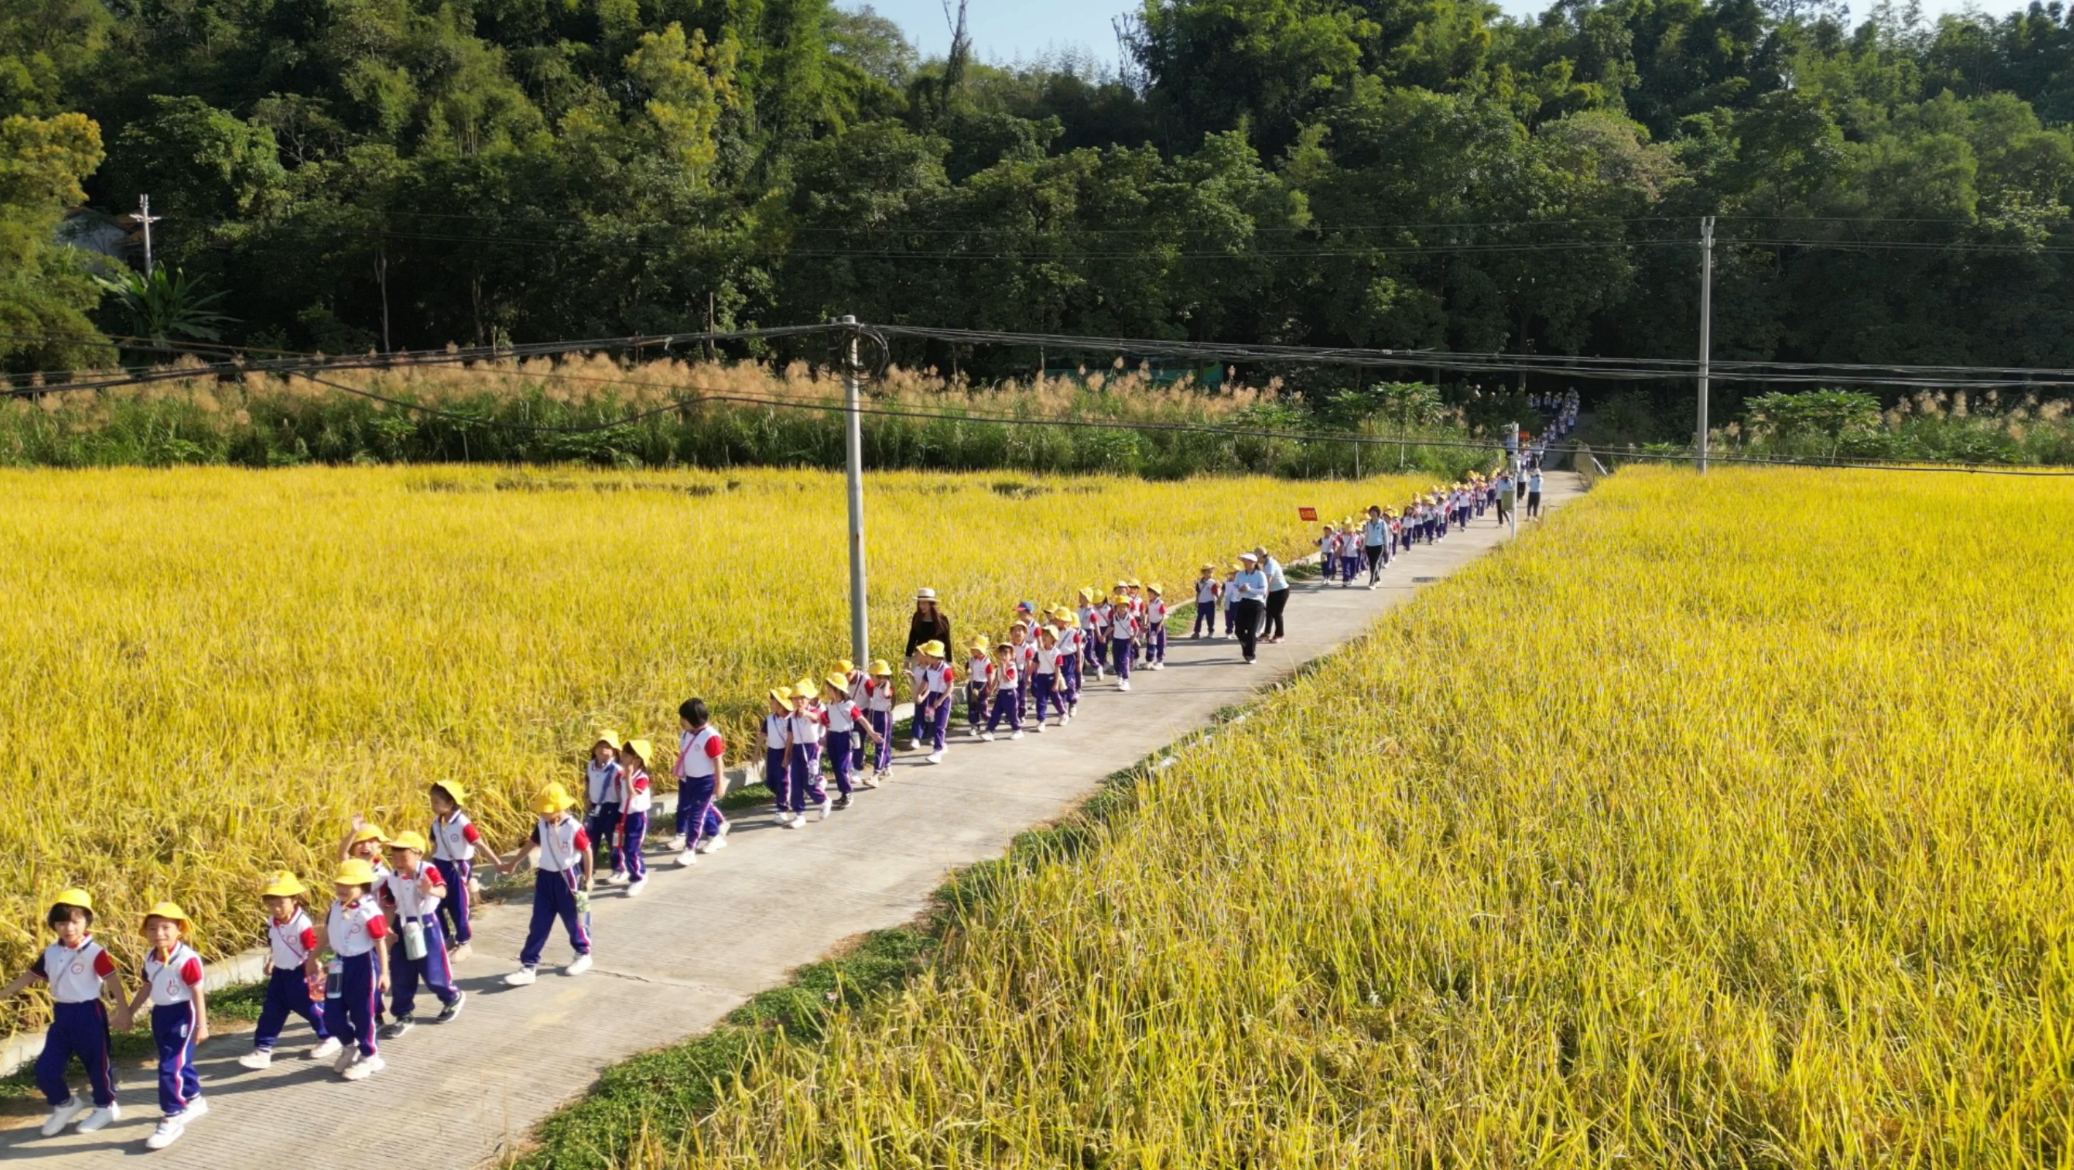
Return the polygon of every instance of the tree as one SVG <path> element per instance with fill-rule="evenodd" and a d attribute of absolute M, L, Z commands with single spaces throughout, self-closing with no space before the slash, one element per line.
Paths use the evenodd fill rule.
<path fill-rule="evenodd" d="M 100 296 L 79 255 L 54 243 L 54 232 L 66 212 L 84 202 L 81 180 L 97 166 L 102 156 L 99 127 L 77 112 L 46 118 L 12 115 L 0 120 L 0 367 L 10 370 L 72 367 L 103 363 L 110 357 L 87 315 Z"/>

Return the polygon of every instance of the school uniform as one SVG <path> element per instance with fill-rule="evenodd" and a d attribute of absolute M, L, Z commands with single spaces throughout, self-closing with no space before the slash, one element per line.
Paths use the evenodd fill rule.
<path fill-rule="evenodd" d="M 1004 660 L 995 662 L 990 680 L 993 688 L 993 696 L 985 729 L 990 735 L 1005 717 L 1012 732 L 1021 730 L 1021 716 L 1019 695 L 1020 675 L 1012 651 Z"/>
<path fill-rule="evenodd" d="M 624 802 L 620 820 L 619 834 L 612 848 L 612 864 L 614 872 L 626 874 L 630 882 L 644 881 L 647 873 L 643 848 L 653 802 L 652 780 L 644 767 L 637 767 L 627 771 L 623 778 Z"/>
<path fill-rule="evenodd" d="M 780 808 L 801 815 L 809 804 L 819 805 L 827 799 L 820 778 L 821 758 L 826 729 L 823 723 L 823 713 L 809 703 L 807 710 L 786 717 L 790 745 L 787 750 L 788 774 L 788 802 Z"/>
<path fill-rule="evenodd" d="M 375 950 L 389 934 L 389 924 L 372 892 L 348 902 L 334 901 L 327 918 L 327 940 L 333 953 L 332 972 L 336 979 L 327 982 L 326 1023 L 328 1030 L 346 1044 L 356 1046 L 364 1058 L 377 1054 L 376 1018 L 379 1011 L 378 968 Z"/>
<path fill-rule="evenodd" d="M 1163 598 L 1150 598 L 1144 608 L 1142 629 L 1146 663 L 1163 664 L 1167 640 L 1166 624 L 1168 616 L 1168 609 Z"/>
<path fill-rule="evenodd" d="M 183 941 L 162 958 L 153 946 L 142 964 L 151 1006 L 151 1025 L 158 1063 L 158 1100 L 163 1115 L 169 1118 L 183 1115 L 202 1094 L 193 1056 L 194 1036 L 202 1022 L 194 998 L 194 989 L 203 982 L 203 965 L 197 953 Z"/>
<path fill-rule="evenodd" d="M 435 817 L 428 835 L 432 848 L 431 863 L 439 872 L 448 891 L 436 910 L 446 938 L 456 947 L 468 945 L 472 939 L 472 897 L 470 890 L 473 862 L 481 834 L 466 813 L 458 810 L 445 818 Z"/>
<path fill-rule="evenodd" d="M 1083 640 L 1083 666 L 1093 672 L 1099 682 L 1103 671 L 1103 657 L 1107 642 L 1107 619 L 1102 608 L 1090 605 L 1078 606 L 1079 626 Z"/>
<path fill-rule="evenodd" d="M 977 735 L 986 716 L 986 699 L 987 684 L 991 671 L 991 659 L 984 655 L 968 655 L 966 693 L 966 708 L 969 727 L 972 734 Z"/>
<path fill-rule="evenodd" d="M 692 731 L 681 731 L 675 773 L 678 784 L 678 800 L 676 814 L 676 835 L 684 839 L 686 849 L 694 849 L 708 833 L 708 817 L 714 810 L 725 747 L 721 735 L 709 724 Z"/>
<path fill-rule="evenodd" d="M 950 716 L 950 694 L 955 682 L 955 672 L 948 662 L 919 668 L 916 709 L 919 743 L 920 731 L 926 730 L 933 750 L 942 751 L 945 747 L 945 736 Z"/>
<path fill-rule="evenodd" d="M 1119 680 L 1127 681 L 1134 652 L 1137 629 L 1137 619 L 1127 604 L 1112 609 L 1109 615 L 1110 648 L 1115 672 Z"/>
<path fill-rule="evenodd" d="M 565 817 L 558 822 L 538 817 L 530 839 L 539 846 L 533 907 L 527 935 L 520 957 L 521 966 L 528 969 L 537 966 L 555 919 L 560 918 L 578 955 L 591 953 L 591 940 L 578 908 L 578 894 L 582 877 L 583 858 L 592 845 L 583 826 L 574 817 Z"/>
<path fill-rule="evenodd" d="M 763 727 L 766 749 L 764 781 L 781 810 L 785 807 L 789 786 L 789 771 L 785 746 L 786 725 L 790 717 L 789 712 L 785 714 L 766 714 Z"/>
<path fill-rule="evenodd" d="M 444 879 L 436 867 L 420 865 L 418 875 L 407 877 L 399 873 L 388 874 L 377 889 L 382 902 L 396 913 L 399 941 L 407 940 L 414 924 L 421 936 L 425 955 L 413 960 L 402 947 L 392 948 L 390 968 L 392 985 L 390 1013 L 395 1020 L 413 1016 L 418 988 L 421 980 L 442 1005 L 450 1005 L 459 998 L 444 937 L 437 915 L 437 908 L 448 892 Z"/>
<path fill-rule="evenodd" d="M 1222 588 L 1214 576 L 1197 580 L 1195 584 L 1195 610 L 1191 637 L 1199 637 L 1205 632 L 1215 637 L 1217 631 L 1217 616 Z"/>
<path fill-rule="evenodd" d="M 266 993 L 254 1036 L 254 1050 L 271 1052 L 277 1043 L 283 1026 L 292 1014 L 308 1021 L 320 1043 L 330 1037 L 319 1001 L 313 1000 L 305 963 L 317 948 L 317 936 L 309 916 L 298 906 L 285 924 L 269 919 L 267 933 L 271 962 Z"/>
<path fill-rule="evenodd" d="M 823 722 L 827 732 L 827 757 L 830 761 L 837 789 L 845 799 L 852 794 L 852 777 L 858 756 L 852 750 L 865 739 L 860 729 L 866 724 L 866 716 L 862 707 L 854 701 L 846 698 L 824 708 Z"/>
<path fill-rule="evenodd" d="M 1017 669 L 1018 685 L 1016 701 L 1016 712 L 1018 719 L 1027 719 L 1031 708 L 1034 682 L 1034 662 L 1038 646 L 1033 632 L 1025 641 L 1014 644 L 1011 653 Z"/>
<path fill-rule="evenodd" d="M 1351 583 L 1358 575 L 1362 567 L 1363 559 L 1360 540 L 1354 531 L 1346 531 L 1341 534 L 1340 550 L 1343 585 Z"/>
<path fill-rule="evenodd" d="M 846 697 L 863 711 L 870 683 L 869 675 L 861 671 L 854 671 L 845 676 L 848 682 Z M 851 742 L 851 769 L 853 774 L 861 772 L 865 764 L 865 737 L 853 734 Z"/>
<path fill-rule="evenodd" d="M 1057 715 L 1063 716 L 1068 712 L 1060 680 L 1065 657 L 1056 644 L 1049 648 L 1039 646 L 1033 655 L 1030 671 L 1035 721 L 1041 727 L 1046 714 L 1047 702 L 1055 706 Z"/>
<path fill-rule="evenodd" d="M 87 1072 L 94 1106 L 105 1108 L 115 1103 L 108 1011 L 102 997 L 104 980 L 116 970 L 112 957 L 88 935 L 75 950 L 57 942 L 46 947 L 28 970 L 46 983 L 53 1002 L 53 1013 L 43 1048 L 35 1063 L 36 1081 L 51 1108 L 65 1104 L 74 1096 L 66 1076 L 70 1060 L 76 1056 Z"/>
<path fill-rule="evenodd" d="M 616 759 L 601 765 L 593 759 L 586 764 L 586 780 L 589 814 L 586 825 L 587 835 L 595 846 L 608 846 L 613 839 L 622 813 L 624 798 L 623 770 Z"/>
<path fill-rule="evenodd" d="M 895 695 L 893 681 L 890 677 L 876 678 L 867 681 L 862 702 L 870 726 L 878 738 L 873 764 L 875 771 L 885 771 L 890 765 L 892 751 L 891 736 Z"/>
<path fill-rule="evenodd" d="M 1081 686 L 1082 634 L 1075 626 L 1058 630 L 1057 649 L 1059 653 L 1059 679 L 1060 695 L 1066 712 L 1069 716 L 1077 706 Z"/>

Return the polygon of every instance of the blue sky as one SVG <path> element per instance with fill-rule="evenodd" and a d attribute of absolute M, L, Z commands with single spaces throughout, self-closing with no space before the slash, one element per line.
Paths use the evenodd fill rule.
<path fill-rule="evenodd" d="M 978 55 L 984 60 L 1005 62 L 1034 59 L 1060 49 L 1078 48 L 1102 63 L 1114 62 L 1118 56 L 1111 17 L 1134 6 L 1127 0 L 970 0 L 967 19 Z M 873 0 L 873 7 L 902 26 L 924 56 L 940 56 L 947 51 L 950 35 L 941 0 Z M 1924 0 L 1923 10 L 1927 18 L 1966 7 L 1965 0 Z M 1518 15 L 1535 14 L 1547 5 L 1529 0 L 1499 0 L 1506 11 Z M 2000 0 L 1984 6 L 1992 12 L 2022 8 L 2022 0 Z M 837 0 L 846 9 L 862 6 L 854 0 Z M 1858 0 L 1852 8 L 1870 7 L 1870 0 Z"/>

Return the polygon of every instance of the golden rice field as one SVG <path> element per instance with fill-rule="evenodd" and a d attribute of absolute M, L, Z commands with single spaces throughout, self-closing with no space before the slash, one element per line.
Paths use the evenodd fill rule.
<path fill-rule="evenodd" d="M 429 781 L 455 776 L 477 791 L 476 814 L 508 835 L 519 830 L 512 800 L 577 769 L 591 730 L 600 724 L 674 744 L 677 704 L 694 693 L 708 697 L 737 750 L 746 745 L 758 694 L 847 652 L 846 504 L 840 475 L 798 471 L 627 473 L 476 468 L 0 472 L 0 590 L 11 610 L 0 630 L 0 783 L 10 814 L 0 821 L 0 969 L 16 971 L 43 942 L 42 907 L 62 887 L 81 883 L 122 923 L 160 897 L 184 902 L 209 953 L 241 950 L 257 940 L 256 879 L 285 864 L 316 880 L 351 812 L 365 808 L 382 823 L 420 823 Z M 1295 552 L 1307 538 L 1299 503 L 1339 512 L 1408 494 L 1404 480 L 1304 484 L 1266 478 L 1149 483 L 1128 479 L 874 473 L 866 490 L 876 652 L 898 657 L 915 586 L 937 587 L 960 634 L 1004 629 L 1015 599 L 1066 600 L 1070 588 L 1126 573 L 1180 587 L 1201 563 L 1262 541 Z M 124 928 L 102 936 L 118 948 L 134 942 Z"/>
<path fill-rule="evenodd" d="M 2074 480 L 1810 471 L 1634 470 L 1378 625 L 1372 635 L 1141 785 L 1138 810 L 1097 829 L 1099 848 L 1034 867 L 956 926 L 937 965 L 896 999 L 838 1019 L 824 1048 L 775 1046 L 677 1148 L 651 1146 L 636 1162 L 714 1166 L 1553 1167 L 2061 1166 L 2074 1158 L 2074 981 Z"/>

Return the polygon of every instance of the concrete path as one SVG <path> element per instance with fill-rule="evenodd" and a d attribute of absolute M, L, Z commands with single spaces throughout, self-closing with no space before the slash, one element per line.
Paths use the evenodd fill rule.
<path fill-rule="evenodd" d="M 1136 673 L 1131 694 L 1093 684 L 1071 727 L 983 745 L 959 734 L 940 767 L 906 754 L 887 787 L 860 794 L 852 808 L 797 832 L 776 829 L 765 812 L 737 816 L 730 848 L 682 871 L 657 853 L 648 888 L 637 900 L 601 883 L 594 908 L 596 969 L 578 978 L 559 974 L 570 953 L 558 930 L 536 986 L 504 988 L 524 934 L 526 906 L 498 906 L 486 913 L 461 979 L 471 998 L 462 1018 L 444 1028 L 427 1022 L 383 1049 L 388 1068 L 363 1083 L 344 1083 L 327 1067 L 297 1058 L 310 1034 L 293 1020 L 273 1068 L 254 1074 L 235 1063 L 250 1047 L 249 1033 L 205 1044 L 197 1062 L 212 1111 L 151 1165 L 215 1169 L 283 1166 L 361 1170 L 371 1166 L 470 1167 L 521 1144 L 534 1122 L 583 1091 L 601 1069 L 630 1055 L 702 1032 L 752 995 L 860 933 L 913 921 L 950 870 L 1002 854 L 1015 834 L 1067 812 L 1103 779 L 1206 723 L 1207 718 L 1365 630 L 1379 613 L 1471 561 L 1506 535 L 1488 516 L 1466 530 L 1398 558 L 1377 590 L 1299 582 L 1287 609 L 1288 640 L 1261 648 L 1259 665 L 1243 666 L 1235 640 L 1171 638 L 1166 671 Z M 154 1073 L 148 1066 L 121 1070 L 122 1121 L 94 1134 L 42 1139 L 33 1124 L 0 1132 L 0 1159 L 23 1166 L 91 1167 L 138 1153 L 157 1120 Z M 1550 474 L 1545 504 L 1558 507 L 1579 493 L 1574 475 Z"/>

